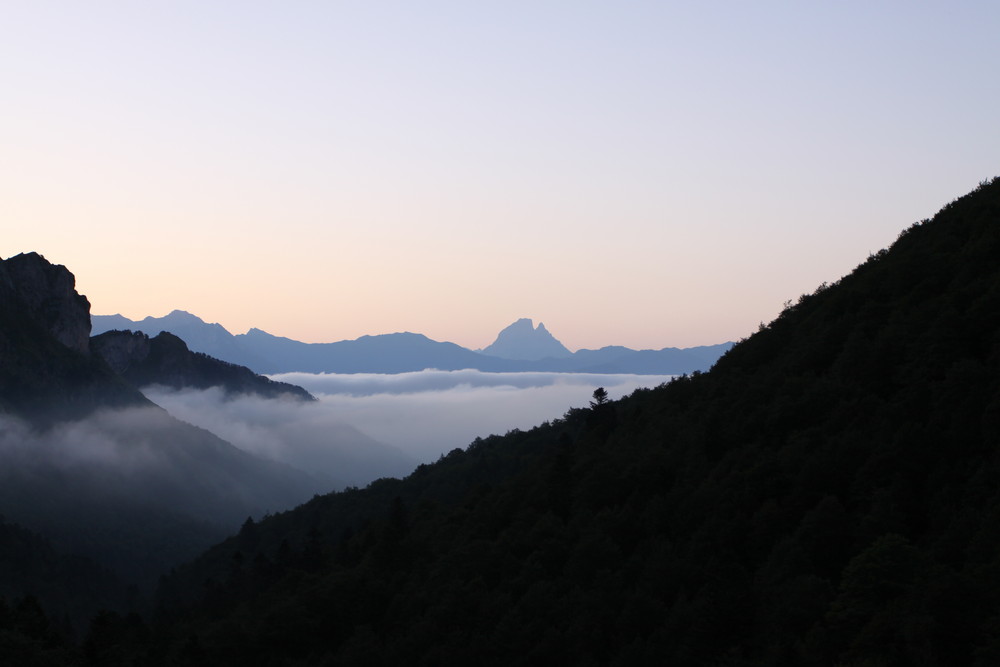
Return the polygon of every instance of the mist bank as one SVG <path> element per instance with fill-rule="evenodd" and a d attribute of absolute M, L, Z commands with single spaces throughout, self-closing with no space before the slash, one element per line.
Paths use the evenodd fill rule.
<path fill-rule="evenodd" d="M 292 508 L 318 492 L 327 490 L 328 485 L 291 467 L 262 460 L 224 442 L 211 433 L 176 420 L 159 406 L 102 410 L 79 420 L 58 422 L 44 429 L 11 415 L 0 415 L 0 514 L 50 538 L 58 547 L 91 557 L 127 580 L 149 587 L 163 571 L 188 558 L 235 529 L 248 517 Z"/>
<path fill-rule="evenodd" d="M 153 384 L 142 389 L 146 396 L 177 418 L 211 432 L 242 450 L 255 456 L 289 465 L 325 482 L 327 492 L 353 485 L 363 485 L 380 477 L 401 477 L 409 473 L 420 461 L 402 449 L 395 447 L 356 428 L 352 417 L 339 406 L 323 400 L 308 403 L 292 399 L 269 399 L 254 395 L 227 395 L 221 388 L 199 389 L 189 388 L 180 390 Z"/>
<path fill-rule="evenodd" d="M 318 397 L 321 406 L 377 440 L 390 443 L 422 462 L 428 462 L 457 447 L 464 448 L 477 437 L 505 433 L 513 429 L 526 429 L 561 416 L 570 408 L 587 406 L 595 387 L 604 387 L 612 398 L 618 398 L 639 388 L 659 385 L 674 377 L 624 374 L 589 374 L 538 372 L 510 373 L 492 373 L 466 369 L 458 371 L 429 370 L 398 374 L 320 374 L 294 373 L 275 375 L 272 379 L 300 385 Z"/>
<path fill-rule="evenodd" d="M 612 398 L 671 380 L 671 376 L 540 373 L 490 373 L 473 370 L 451 371 L 428 370 L 401 374 L 330 374 L 292 373 L 270 376 L 275 380 L 302 386 L 319 399 L 315 402 L 266 399 L 252 396 L 228 397 L 220 390 L 175 390 L 156 385 L 142 389 L 146 396 L 176 417 L 207 430 L 249 453 L 287 464 L 329 481 L 332 488 L 365 484 L 380 477 L 403 477 L 420 463 L 432 461 L 455 448 L 464 448 L 477 437 L 531 427 L 558 417 L 571 408 L 587 406 L 595 387 L 603 386 Z"/>
<path fill-rule="evenodd" d="M 639 387 L 655 386 L 671 380 L 674 375 L 653 375 L 541 372 L 486 372 L 475 369 L 453 370 L 428 369 L 423 371 L 394 374 L 360 373 L 350 374 L 326 373 L 285 373 L 268 376 L 272 379 L 299 385 L 317 394 L 330 395 L 370 396 L 378 394 L 410 394 L 461 389 L 499 388 L 508 390 L 552 387 L 581 388 L 603 386 L 610 394 L 620 396 Z M 567 396 L 572 401 L 575 391 Z"/>

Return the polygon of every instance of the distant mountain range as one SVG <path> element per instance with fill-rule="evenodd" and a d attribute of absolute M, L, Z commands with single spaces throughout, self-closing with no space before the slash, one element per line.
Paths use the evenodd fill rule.
<path fill-rule="evenodd" d="M 441 370 L 473 369 L 490 372 L 516 372 L 531 371 L 652 374 L 680 374 L 707 370 L 733 343 L 683 348 L 665 348 L 658 350 L 636 350 L 619 346 L 609 346 L 597 350 L 581 349 L 574 353 L 565 348 L 541 323 L 536 329 L 530 319 L 521 319 L 502 330 L 494 343 L 480 351 L 474 351 L 450 342 L 439 342 L 417 333 L 392 333 L 330 343 L 307 343 L 276 336 L 254 327 L 244 334 L 233 335 L 218 323 L 208 323 L 186 311 L 176 310 L 165 316 L 134 321 L 120 315 L 92 316 L 93 334 L 114 330 L 140 331 L 152 337 L 165 330 L 183 339 L 191 349 L 228 362 L 245 366 L 259 373 L 311 372 L 352 373 L 396 373 L 418 371 L 430 368 Z"/>

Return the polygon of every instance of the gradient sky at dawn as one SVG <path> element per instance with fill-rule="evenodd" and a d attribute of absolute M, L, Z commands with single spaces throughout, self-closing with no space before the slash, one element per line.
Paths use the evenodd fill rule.
<path fill-rule="evenodd" d="M 239 334 L 252 327 L 315 343 L 408 329 L 477 349 L 519 316 L 540 320 L 571 349 L 617 344 L 640 348 L 707 344 L 742 338 L 779 313 L 783 302 L 842 276 L 909 226 L 1000 171 L 999 3 L 987 2 L 338 2 L 39 2 L 0 2 L 0 257 L 33 250 L 69 267 L 96 314 L 161 315 L 180 307 Z"/>

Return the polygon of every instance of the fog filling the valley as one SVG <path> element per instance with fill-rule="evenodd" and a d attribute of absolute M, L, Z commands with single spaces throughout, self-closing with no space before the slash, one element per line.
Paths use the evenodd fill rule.
<path fill-rule="evenodd" d="M 313 403 L 242 396 L 228 399 L 219 389 L 177 391 L 155 386 L 143 389 L 148 397 L 178 418 L 208 430 L 244 450 L 320 474 L 339 482 L 362 485 L 381 476 L 405 476 L 420 462 L 431 462 L 454 448 L 464 448 L 479 435 L 502 434 L 516 428 L 524 430 L 563 415 L 570 407 L 586 407 L 595 388 L 602 385 L 614 399 L 641 387 L 652 387 L 669 380 L 671 376 L 541 373 L 487 373 L 474 370 L 452 371 L 427 370 L 400 374 L 326 374 L 292 373 L 273 375 L 272 379 L 302 386 L 320 399 Z"/>
<path fill-rule="evenodd" d="M 154 432 L 170 424 L 169 416 L 157 407 L 135 407 L 116 410 L 102 410 L 84 419 L 58 423 L 41 433 L 16 417 L 0 414 L 0 452 L 6 465 L 30 465 L 39 462 L 56 465 L 65 470 L 94 467 L 110 467 L 125 473 L 162 466 L 162 458 L 139 434 Z"/>

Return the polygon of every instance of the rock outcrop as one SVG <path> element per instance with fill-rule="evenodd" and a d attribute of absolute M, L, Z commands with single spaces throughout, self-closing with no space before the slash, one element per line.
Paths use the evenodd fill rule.
<path fill-rule="evenodd" d="M 0 263 L 0 283 L 4 284 L 0 292 L 0 304 L 7 306 L 10 299 L 18 299 L 33 319 L 42 324 L 61 343 L 71 349 L 84 354 L 89 353 L 90 321 L 90 304 L 86 297 L 77 293 L 75 289 L 75 277 L 65 266 L 52 264 L 39 254 L 33 252 L 14 256 Z"/>
<path fill-rule="evenodd" d="M 113 331 L 94 337 L 91 342 L 91 346 L 94 352 L 105 360 L 113 371 L 120 375 L 126 375 L 133 366 L 140 365 L 148 358 L 150 351 L 150 340 L 148 336 L 140 332 L 122 331 Z"/>
<path fill-rule="evenodd" d="M 102 407 L 150 406 L 144 396 L 111 371 L 103 361 L 89 353 L 89 301 L 75 291 L 75 278 L 65 267 L 51 264 L 38 253 L 26 253 L 0 262 L 0 413 L 11 413 L 40 424 L 82 417 Z"/>

